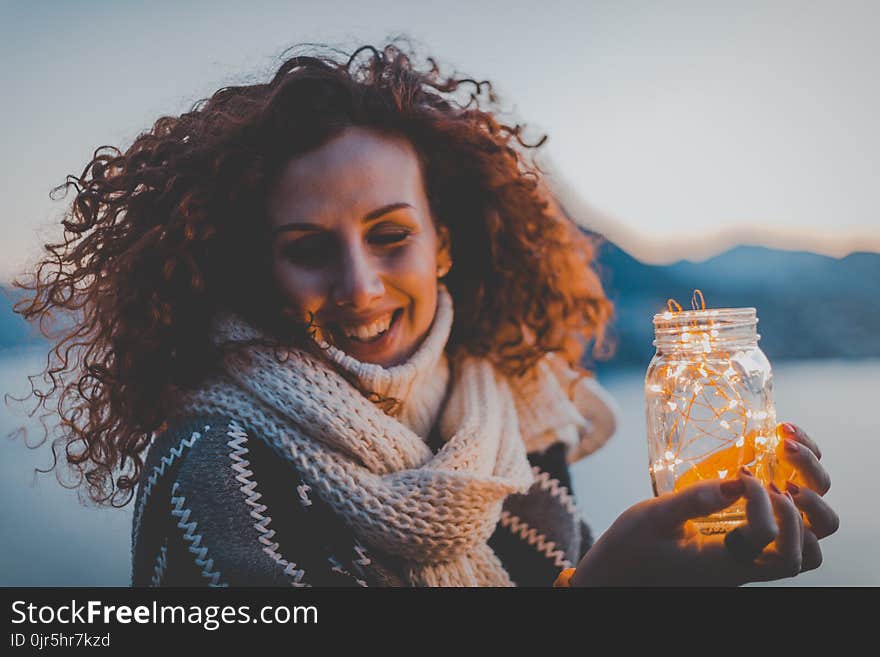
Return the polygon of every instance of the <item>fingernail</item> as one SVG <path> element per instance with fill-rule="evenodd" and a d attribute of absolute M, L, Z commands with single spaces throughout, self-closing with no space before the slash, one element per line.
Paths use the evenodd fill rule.
<path fill-rule="evenodd" d="M 790 439 L 786 438 L 784 441 L 784 446 L 785 450 L 791 453 L 798 453 L 799 449 L 798 443 Z"/>
<path fill-rule="evenodd" d="M 744 485 L 742 481 L 738 479 L 724 481 L 720 486 L 721 492 L 725 497 L 733 499 L 741 496 L 744 491 Z"/>
<path fill-rule="evenodd" d="M 790 481 L 788 481 L 787 483 L 786 481 L 786 486 L 787 492 L 789 492 L 795 495 L 797 495 L 800 491 L 800 489 L 797 485 Z"/>
<path fill-rule="evenodd" d="M 739 470 L 740 474 L 751 477 L 753 477 L 753 475 L 750 471 L 746 466 L 741 466 Z"/>
<path fill-rule="evenodd" d="M 793 424 L 786 422 L 781 425 L 784 433 L 788 436 L 794 437 L 797 433 L 797 430 Z"/>
<path fill-rule="evenodd" d="M 792 496 L 790 492 L 786 491 L 785 494 L 792 503 L 794 503 L 793 497 Z"/>
<path fill-rule="evenodd" d="M 770 482 L 769 487 L 774 493 L 781 494 L 781 492 L 775 484 L 776 483 Z"/>

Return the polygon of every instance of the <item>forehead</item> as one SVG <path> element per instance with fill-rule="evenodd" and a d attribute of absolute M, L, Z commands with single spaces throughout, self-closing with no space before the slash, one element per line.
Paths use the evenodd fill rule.
<path fill-rule="evenodd" d="M 292 159 L 282 170 L 278 183 L 269 198 L 270 221 L 273 225 L 296 220 L 329 222 L 351 218 L 359 218 L 368 212 L 389 203 L 406 202 L 419 209 L 425 204 L 421 170 L 415 149 L 407 139 L 352 126 L 344 130 L 330 141 L 316 149 Z"/>

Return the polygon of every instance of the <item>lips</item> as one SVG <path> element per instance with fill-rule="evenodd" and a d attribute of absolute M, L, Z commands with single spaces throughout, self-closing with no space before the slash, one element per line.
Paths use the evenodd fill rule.
<path fill-rule="evenodd" d="M 373 352 L 377 352 L 387 347 L 396 333 L 404 308 L 399 308 L 390 313 L 379 316 L 368 323 L 331 322 L 328 326 L 334 342 L 337 347 L 356 356 L 368 356 Z"/>
<path fill-rule="evenodd" d="M 368 323 L 354 324 L 340 324 L 341 329 L 349 339 L 353 339 L 362 342 L 368 342 L 381 335 L 388 330 L 393 318 L 393 313 L 389 312 L 384 315 Z"/>

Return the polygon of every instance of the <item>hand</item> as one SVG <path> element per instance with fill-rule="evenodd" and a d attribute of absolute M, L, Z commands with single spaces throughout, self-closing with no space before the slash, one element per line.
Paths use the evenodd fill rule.
<path fill-rule="evenodd" d="M 623 513 L 590 549 L 578 565 L 570 581 L 570 586 L 652 586 L 725 586 L 789 577 L 818 566 L 822 561 L 817 542 L 807 539 L 800 513 L 791 496 L 764 486 L 743 467 L 737 479 L 702 481 L 682 490 L 638 503 Z M 753 563 L 745 564 L 737 560 L 725 546 L 723 535 L 703 536 L 689 520 L 719 511 L 729 506 L 741 496 L 745 498 L 746 523 L 738 530 L 749 544 L 762 551 Z"/>
<path fill-rule="evenodd" d="M 836 513 L 822 498 L 831 487 L 831 478 L 820 462 L 822 455 L 817 445 L 802 429 L 791 423 L 782 423 L 776 426 L 777 437 L 781 438 L 777 455 L 780 462 L 780 475 L 775 482 L 779 488 L 784 487 L 791 496 L 796 506 L 803 514 L 804 537 L 803 552 L 805 561 L 808 554 L 816 553 L 811 559 L 817 558 L 821 564 L 821 551 L 818 545 L 819 540 L 835 532 L 839 527 L 839 519 Z"/>

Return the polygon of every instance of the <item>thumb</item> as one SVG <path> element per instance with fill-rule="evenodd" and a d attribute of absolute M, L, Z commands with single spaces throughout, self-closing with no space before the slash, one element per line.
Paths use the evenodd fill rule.
<path fill-rule="evenodd" d="M 678 492 L 670 493 L 657 498 L 657 503 L 662 510 L 659 514 L 661 524 L 670 529 L 676 529 L 688 519 L 697 518 L 722 510 L 730 505 L 744 493 L 744 483 L 739 479 L 699 481 Z"/>

